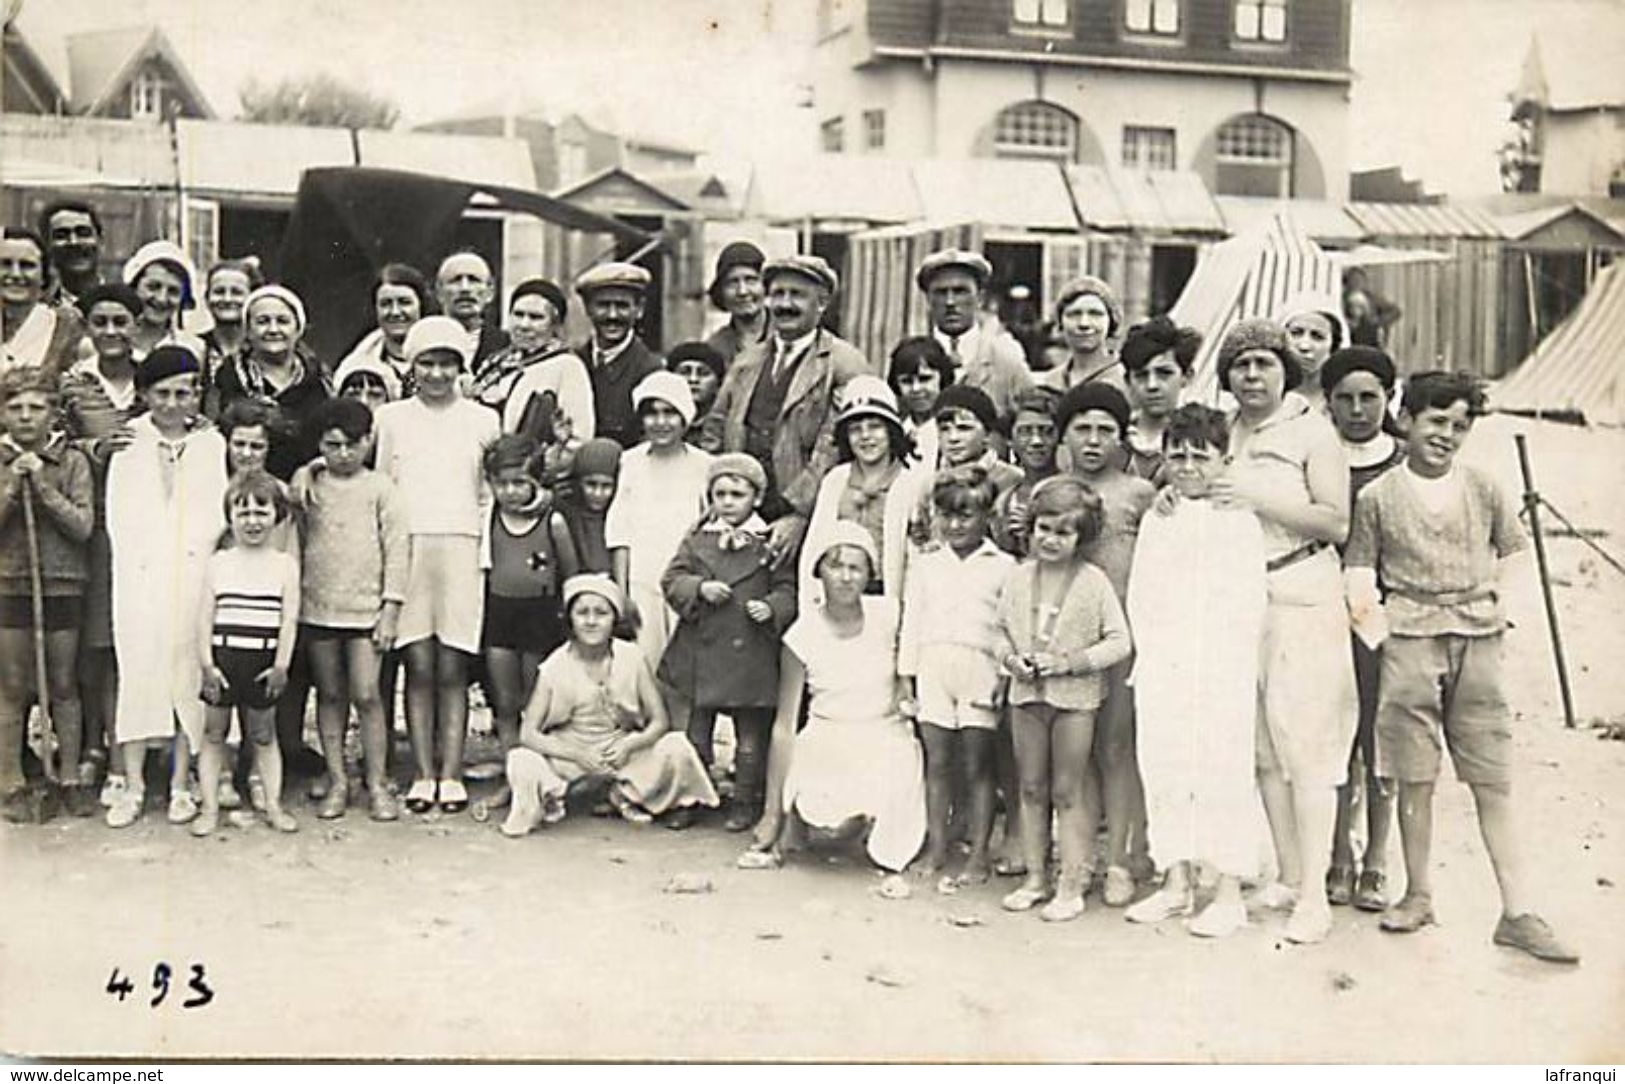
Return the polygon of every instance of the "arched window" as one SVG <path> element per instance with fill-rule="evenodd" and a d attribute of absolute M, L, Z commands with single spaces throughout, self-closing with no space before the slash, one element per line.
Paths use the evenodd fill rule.
<path fill-rule="evenodd" d="M 1242 196 L 1291 197 L 1294 162 L 1294 134 L 1290 128 L 1260 113 L 1234 117 L 1218 129 L 1216 138 L 1215 189 L 1217 194 Z"/>
<path fill-rule="evenodd" d="M 1006 107 L 995 117 L 993 139 L 995 156 L 1003 158 L 1038 158 L 1077 161 L 1079 122 L 1075 116 L 1061 107 L 1043 101 L 1028 101 Z"/>

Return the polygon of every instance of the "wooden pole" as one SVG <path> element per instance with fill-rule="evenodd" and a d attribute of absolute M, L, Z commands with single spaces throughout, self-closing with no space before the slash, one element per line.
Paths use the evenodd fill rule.
<path fill-rule="evenodd" d="M 1515 440 L 1524 488 L 1523 501 L 1527 513 L 1536 556 L 1544 602 L 1553 648 L 1566 728 L 1574 729 L 1576 722 L 1570 685 L 1550 578 L 1546 553 L 1539 521 L 1539 509 L 1542 499 L 1535 489 L 1525 436 L 1517 433 Z"/>
<path fill-rule="evenodd" d="M 21 499 L 27 548 L 30 561 L 30 584 L 36 688 L 35 692 L 42 723 L 42 737 L 40 755 L 47 779 L 54 783 L 60 781 L 55 755 L 57 744 L 51 711 L 44 616 L 43 577 L 37 523 L 33 496 L 34 482 L 31 476 L 22 478 Z"/>

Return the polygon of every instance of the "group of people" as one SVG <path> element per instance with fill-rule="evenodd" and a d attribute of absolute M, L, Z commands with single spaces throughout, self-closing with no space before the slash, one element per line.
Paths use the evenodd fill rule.
<path fill-rule="evenodd" d="M 36 706 L 51 722 L 39 765 L 66 810 L 124 828 L 144 816 L 148 754 L 168 753 L 168 820 L 207 837 L 225 820 L 295 832 L 283 762 L 301 757 L 311 689 L 320 751 L 308 794 L 317 818 L 336 819 L 361 800 L 374 820 L 471 808 L 464 761 L 471 683 L 482 689 L 505 754 L 504 779 L 471 810 L 521 838 L 586 803 L 609 815 L 685 829 L 715 808 L 725 829 L 753 834 L 738 864 L 770 869 L 819 839 L 860 839 L 890 897 L 926 884 L 948 895 L 1011 876 L 1002 907 L 1067 922 L 1094 891 L 1136 923 L 1182 919 L 1195 936 L 1229 936 L 1260 908 L 1290 910 L 1284 936 L 1302 944 L 1326 939 L 1337 904 L 1382 912 L 1382 929 L 1410 933 L 1435 921 L 1428 878 L 1432 791 L 1445 748 L 1473 794 L 1505 906 L 1493 939 L 1550 960 L 1575 960 L 1529 902 L 1510 809 L 1510 717 L 1501 689 L 1501 563 L 1525 546 L 1513 504 L 1456 454 L 1484 404 L 1470 379 L 1441 371 L 1400 375 L 1381 349 L 1351 344 L 1338 298 L 1304 297 L 1227 330 L 1216 357 L 1229 412 L 1182 400 L 1202 338 L 1161 316 L 1128 327 L 1116 292 L 1090 275 L 1062 287 L 1054 306 L 1067 357 L 1040 374 L 983 305 L 994 271 L 979 252 L 938 251 L 916 271 L 933 327 L 871 360 L 828 328 L 838 273 L 815 255 L 773 259 L 744 241 L 722 249 L 709 297 L 728 317 L 715 335 L 658 353 L 638 335 L 650 274 L 632 263 L 595 265 L 573 282 L 592 334 L 568 344 L 565 288 L 538 278 L 512 289 L 505 330 L 492 321 L 493 276 L 479 255 L 452 253 L 431 277 L 400 263 L 381 267 L 373 293 L 376 327 L 334 366 L 307 349 L 303 299 L 241 259 L 198 270 L 168 241 L 141 246 L 115 283 L 97 282 L 95 209 L 68 203 L 0 239 L 0 782 L 9 815 L 28 792 L 24 721 Z M 396 673 L 402 662 L 411 766 L 392 764 Z M 1391 899 L 1387 839 L 1397 797 L 1406 891 Z M 1265 879 L 1252 827 L 1261 804 L 1274 846 L 1273 875 Z M 214 327 L 193 336 L 179 318 L 201 300 Z M 353 780 L 344 747 L 354 721 L 364 777 Z M 733 730 L 731 765 L 718 756 L 718 721 Z"/>

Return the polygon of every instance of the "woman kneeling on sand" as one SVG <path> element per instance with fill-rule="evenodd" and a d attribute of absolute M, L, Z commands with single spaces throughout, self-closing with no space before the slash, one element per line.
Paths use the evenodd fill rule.
<path fill-rule="evenodd" d="M 562 594 L 571 639 L 541 663 L 533 693 L 521 719 L 520 745 L 507 755 L 507 773 L 514 800 L 501 831 L 512 837 L 524 836 L 539 823 L 555 823 L 565 816 L 565 794 L 572 783 L 585 779 L 609 780 L 608 800 L 628 822 L 649 823 L 654 816 L 696 805 L 714 808 L 720 803 L 702 762 L 684 734 L 672 731 L 651 671 L 637 645 L 612 638 L 614 626 L 625 611 L 624 595 L 610 577 L 586 573 L 566 580 Z"/>
<path fill-rule="evenodd" d="M 824 603 L 799 618 L 784 636 L 779 701 L 772 738 L 765 813 L 756 830 L 756 841 L 737 863 L 744 868 L 775 868 L 810 827 L 841 838 L 866 830 L 867 855 L 888 875 L 879 892 L 894 899 L 910 893 L 901 874 L 921 849 L 926 827 L 922 753 L 910 723 L 896 708 L 903 694 L 896 672 L 899 612 L 895 599 L 863 593 L 878 563 L 871 535 L 856 523 L 840 520 L 807 542 L 814 549 L 813 571 L 823 585 Z M 804 698 L 808 708 L 808 724 L 797 734 L 796 728 Z"/>

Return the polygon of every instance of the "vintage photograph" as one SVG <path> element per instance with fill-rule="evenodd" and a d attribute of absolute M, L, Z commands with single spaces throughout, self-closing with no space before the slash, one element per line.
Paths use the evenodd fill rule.
<path fill-rule="evenodd" d="M 260 0 L 0 0 L 0 1061 L 739 1062 L 1585 1065 L 1625 1061 L 1625 797 L 1625 0 Z"/>

